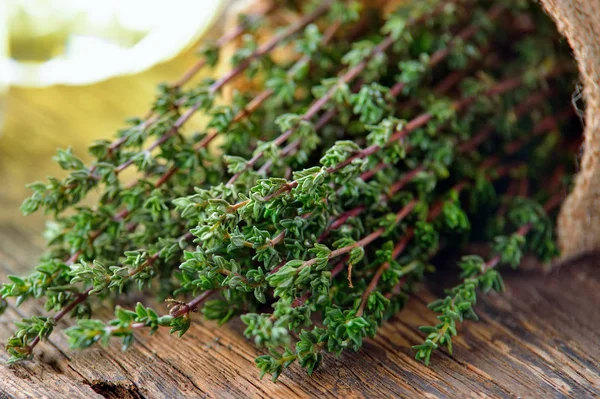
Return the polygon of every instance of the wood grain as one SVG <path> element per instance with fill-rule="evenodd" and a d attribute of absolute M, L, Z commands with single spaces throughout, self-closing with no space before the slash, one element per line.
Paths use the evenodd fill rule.
<path fill-rule="evenodd" d="M 424 305 L 434 297 L 430 289 L 423 288 L 398 316 L 383 326 L 378 337 L 367 341 L 362 352 L 325 357 L 323 368 L 310 377 L 295 366 L 275 384 L 267 379 L 260 381 L 252 359 L 261 352 L 242 337 L 243 326 L 237 321 L 219 329 L 215 323 L 196 320 L 187 335 L 178 340 L 161 331 L 152 337 L 139 334 L 136 345 L 125 354 L 116 345 L 79 352 L 69 350 L 64 335 L 59 331 L 39 346 L 36 360 L 12 366 L 0 365 L 0 398 L 178 398 L 191 397 L 238 398 L 252 397 L 285 398 L 308 397 L 330 398 L 389 397 L 591 398 L 600 396 L 600 311 L 600 259 L 589 258 L 560 268 L 550 275 L 524 272 L 509 274 L 506 280 L 508 291 L 503 295 L 491 295 L 482 299 L 476 308 L 481 318 L 479 323 L 468 322 L 461 328 L 453 356 L 443 352 L 436 353 L 429 368 L 414 360 L 410 346 L 423 339 L 416 327 L 434 322 L 434 316 Z M 90 140 L 110 135 L 126 116 L 145 113 L 156 81 L 174 79 L 189 62 L 189 54 L 136 77 L 122 77 L 89 87 L 59 87 L 35 90 L 11 90 L 4 134 L 0 139 L 0 237 L 0 282 L 9 274 L 22 274 L 31 269 L 42 250 L 41 231 L 44 219 L 39 215 L 21 217 L 16 209 L 26 193 L 24 183 L 58 173 L 50 158 L 56 147 L 72 146 L 80 154 Z M 46 313 L 35 302 L 16 309 L 12 306 L 0 319 L 0 340 L 7 340 L 14 328 L 12 322 L 21 315 Z M 99 317 L 108 317 L 107 312 L 100 310 Z M 66 321 L 60 323 L 59 330 L 69 325 Z M 6 354 L 0 351 L 0 360 L 6 359 Z"/>
<path fill-rule="evenodd" d="M 504 295 L 489 295 L 477 305 L 480 323 L 466 323 L 456 341 L 454 356 L 441 352 L 434 355 L 430 369 L 415 361 L 410 347 L 422 338 L 416 327 L 434 321 L 425 305 L 434 295 L 424 287 L 405 310 L 384 326 L 376 339 L 367 341 L 361 353 L 326 357 L 322 369 L 309 377 L 295 367 L 275 384 L 268 380 L 260 381 L 252 359 L 260 352 L 242 337 L 243 326 L 237 321 L 219 329 L 214 323 L 197 320 L 185 337 L 178 339 L 161 332 L 154 336 L 138 335 L 138 344 L 123 354 L 116 345 L 79 352 L 69 350 L 63 334 L 55 333 L 50 342 L 42 343 L 36 360 L 12 366 L 0 365 L 0 397 L 28 398 L 99 397 L 119 398 L 242 397 L 422 397 L 562 397 L 591 398 L 600 396 L 600 348 L 597 331 L 600 326 L 600 315 L 596 308 L 600 295 L 600 260 L 590 258 L 543 276 L 536 273 L 512 273 L 506 279 L 508 290 Z M 0 278 L 9 273 L 18 273 L 35 261 L 35 253 L 41 249 L 28 242 L 25 233 L 16 226 L 0 228 Z M 12 308 L 0 318 L 0 339 L 6 339 L 12 330 L 11 321 L 22 314 L 45 313 L 36 304 L 17 309 Z M 101 311 L 100 317 L 109 315 Z"/>

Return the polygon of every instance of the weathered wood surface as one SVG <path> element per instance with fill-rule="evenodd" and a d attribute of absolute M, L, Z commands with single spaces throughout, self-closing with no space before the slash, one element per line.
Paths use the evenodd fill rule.
<path fill-rule="evenodd" d="M 434 323 L 434 316 L 424 306 L 434 295 L 424 288 L 403 312 L 384 326 L 376 339 L 368 340 L 361 353 L 326 357 L 323 368 L 310 377 L 295 367 L 275 384 L 268 380 L 260 381 L 252 359 L 260 352 L 241 336 L 242 326 L 235 322 L 220 329 L 213 323 L 197 321 L 183 339 L 177 339 L 162 332 L 153 337 L 138 335 L 139 343 L 125 354 L 116 346 L 79 352 L 69 350 L 63 335 L 58 330 L 49 342 L 40 344 L 36 360 L 12 366 L 0 365 L 0 398 L 86 398 L 271 397 L 276 398 L 299 397 L 535 397 L 600 397 L 600 259 L 589 258 L 557 270 L 548 276 L 525 272 L 508 274 L 506 295 L 484 297 L 476 307 L 482 321 L 462 326 L 453 357 L 443 352 L 434 355 L 430 369 L 413 360 L 410 346 L 422 340 L 416 326 Z M 184 57 L 141 75 L 114 79 L 91 87 L 14 90 L 10 93 L 4 133 L 0 141 L 0 281 L 8 274 L 22 274 L 32 267 L 42 248 L 40 233 L 44 222 L 40 216 L 21 217 L 16 209 L 26 193 L 24 183 L 56 173 L 50 157 L 56 147 L 71 145 L 80 152 L 91 139 L 105 136 L 118 127 L 125 116 L 144 113 L 156 81 L 177 77 L 188 60 Z M 21 314 L 45 314 L 38 304 L 11 308 L 0 319 L 0 341 L 4 341 L 14 329 L 12 322 Z M 6 359 L 6 354 L 0 352 L 0 360 Z M 68 325 L 62 321 L 60 329 Z"/>

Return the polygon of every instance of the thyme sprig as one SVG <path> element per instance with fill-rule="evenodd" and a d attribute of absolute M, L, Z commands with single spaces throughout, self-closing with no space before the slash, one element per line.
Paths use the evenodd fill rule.
<path fill-rule="evenodd" d="M 13 297 L 16 307 L 30 299 L 43 299 L 50 316 L 32 316 L 17 322 L 17 331 L 7 344 L 11 362 L 30 358 L 37 344 L 51 336 L 57 324 L 71 314 L 76 320 L 66 332 L 71 347 L 82 348 L 120 338 L 124 350 L 133 344 L 135 331 L 169 328 L 172 333 L 185 334 L 198 314 L 222 324 L 238 315 L 246 325 L 244 335 L 269 352 L 255 360 L 260 372 L 276 378 L 295 362 L 310 373 L 321 364 L 324 353 L 360 349 L 364 340 L 375 335 L 380 324 L 403 308 L 418 283 L 435 270 L 430 262 L 446 246 L 458 247 L 480 231 L 516 228 L 518 233 L 493 239 L 491 260 L 467 256 L 461 263 L 463 282 L 432 308 L 441 314 L 439 325 L 423 329 L 429 336 L 416 350 L 417 358 L 428 363 L 433 349 L 450 345 L 458 322 L 473 316 L 477 288 L 486 291 L 503 287 L 497 266 L 518 264 L 524 252 L 533 252 L 544 262 L 556 253 L 549 212 L 558 204 L 554 196 L 546 210 L 534 203 L 549 198 L 539 183 L 549 160 L 569 171 L 568 153 L 555 160 L 561 141 L 556 129 L 569 121 L 570 113 L 558 99 L 569 90 L 571 67 L 551 37 L 553 25 L 535 5 L 516 0 L 497 5 L 486 1 L 411 1 L 387 16 L 362 1 L 329 0 L 272 4 L 241 18 L 238 26 L 201 50 L 201 59 L 175 83 L 162 86 L 148 116 L 134 119 L 110 141 L 98 141 L 88 149 L 94 159 L 88 166 L 70 150 L 59 150 L 56 159 L 68 177 L 31 185 L 33 193 L 21 206 L 25 214 L 41 210 L 54 217 L 46 233 L 49 249 L 34 272 L 25 278 L 13 276 L 0 289 L 3 301 Z M 154 292 L 170 306 L 166 313 L 140 303 L 133 310 L 117 307 L 113 321 L 90 320 L 93 304 L 102 304 L 135 290 Z M 219 76 L 190 85 L 191 78 L 204 67 L 227 70 Z M 206 127 L 199 133 L 186 132 L 186 123 L 194 114 L 206 115 Z M 272 27 L 269 16 L 281 12 L 298 18 L 288 26 Z M 528 18 L 537 30 L 503 30 L 517 19 Z M 221 60 L 221 50 L 235 41 L 242 42 L 229 60 Z M 92 191 L 101 193 L 94 206 L 83 205 Z M 124 170 L 135 172 L 132 181 L 124 182 Z M 526 200 L 509 199 L 518 194 L 531 196 Z"/>
<path fill-rule="evenodd" d="M 439 319 L 441 323 L 434 326 L 423 326 L 418 328 L 423 332 L 428 334 L 423 344 L 412 346 L 416 351 L 416 358 L 429 364 L 432 352 L 443 345 L 452 354 L 452 337 L 457 335 L 457 324 L 466 320 L 479 320 L 473 308 L 477 301 L 477 290 L 487 293 L 491 291 L 502 292 L 505 288 L 501 275 L 496 269 L 500 265 L 505 264 L 515 268 L 519 265 L 525 249 L 535 250 L 541 259 L 550 259 L 555 256 L 557 249 L 548 238 L 551 233 L 551 222 L 545 214 L 559 206 L 564 195 L 560 192 L 545 203 L 543 208 L 533 201 L 521 198 L 517 198 L 515 206 L 508 214 L 511 221 L 521 223 L 520 227 L 509 236 L 496 236 L 492 244 L 494 256 L 486 261 L 478 255 L 464 255 L 458 265 L 461 270 L 460 276 L 463 280 L 460 284 L 447 291 L 448 296 L 430 303 L 428 308 L 440 314 Z"/>

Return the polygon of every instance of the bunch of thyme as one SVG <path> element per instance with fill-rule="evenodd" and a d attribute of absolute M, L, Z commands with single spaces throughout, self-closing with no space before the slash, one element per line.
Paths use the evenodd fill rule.
<path fill-rule="evenodd" d="M 33 299 L 41 299 L 52 316 L 33 316 L 17 322 L 18 330 L 6 345 L 12 362 L 30 358 L 37 343 L 49 337 L 57 323 L 69 314 L 77 320 L 66 332 L 72 348 L 84 348 L 120 337 L 124 350 L 133 343 L 134 331 L 167 328 L 181 336 L 188 330 L 197 312 L 221 324 L 238 315 L 246 325 L 245 335 L 270 353 L 255 359 L 259 369 L 275 378 L 295 361 L 310 373 L 321 363 L 324 352 L 359 351 L 364 339 L 375 335 L 380 324 L 403 308 L 416 284 L 434 270 L 431 261 L 440 252 L 492 234 L 490 260 L 469 254 L 459 262 L 461 283 L 447 292 L 447 297 L 431 304 L 441 323 L 424 327 L 425 343 L 415 346 L 416 357 L 428 363 L 433 350 L 443 345 L 449 350 L 459 322 L 474 318 L 477 293 L 503 289 L 499 265 L 517 266 L 526 251 L 546 261 L 557 255 L 551 215 L 560 202 L 571 163 L 566 139 L 557 132 L 572 116 L 561 100 L 570 89 L 573 70 L 567 53 L 558 44 L 552 22 L 532 2 L 516 0 L 493 4 L 483 0 L 409 2 L 388 15 L 352 0 L 284 1 L 241 17 L 238 26 L 201 50 L 201 58 L 175 85 L 162 84 L 150 113 L 143 119 L 131 119 L 112 141 L 95 141 L 88 150 L 95 161 L 87 165 L 70 150 L 59 150 L 55 158 L 67 176 L 31 184 L 33 194 L 21 206 L 25 215 L 40 210 L 54 217 L 46 232 L 48 250 L 29 277 L 13 277 L 0 288 L 2 299 L 14 298 L 16 306 Z M 140 303 L 134 309 L 116 308 L 114 321 L 91 320 L 92 306 L 149 287 L 172 306 L 166 315 Z M 186 87 L 196 71 L 229 62 L 226 74 Z M 185 132 L 185 121 L 200 112 L 209 120 L 202 132 Z M 271 13 L 297 14 L 297 20 L 289 26 L 272 26 Z M 250 81 L 227 102 L 220 97 L 238 78 Z M 229 60 L 220 59 L 223 48 L 238 38 L 243 43 Z M 135 180 L 124 181 L 122 171 L 134 169 Z M 99 195 L 95 206 L 83 205 L 89 195 Z M 284 56 L 272 56 L 280 48 Z M 551 178 L 552 185 L 539 184 Z"/>

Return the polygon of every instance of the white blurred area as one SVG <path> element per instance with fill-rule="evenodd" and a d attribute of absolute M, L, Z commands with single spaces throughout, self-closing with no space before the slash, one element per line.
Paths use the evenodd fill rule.
<path fill-rule="evenodd" d="M 46 86 L 56 84 L 86 84 L 96 82 L 117 75 L 136 73 L 175 56 L 195 42 L 209 27 L 220 11 L 223 0 L 0 0 L 0 87 L 3 80 L 19 86 Z M 2 53 L 10 55 L 2 61 Z"/>

